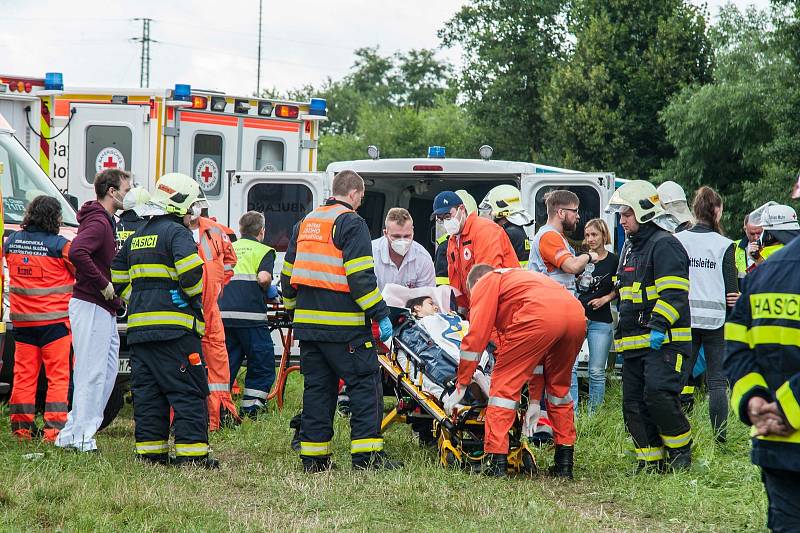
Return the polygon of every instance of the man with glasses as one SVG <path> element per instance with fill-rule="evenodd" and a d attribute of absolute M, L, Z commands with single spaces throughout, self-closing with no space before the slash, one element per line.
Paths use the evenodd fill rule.
<path fill-rule="evenodd" d="M 547 223 L 538 230 L 531 244 L 531 251 L 528 268 L 546 275 L 558 282 L 570 291 L 575 292 L 575 276 L 583 272 L 589 262 L 594 263 L 599 259 L 595 252 L 586 252 L 576 255 L 573 249 L 564 235 L 575 230 L 580 220 L 579 212 L 579 200 L 576 194 L 567 190 L 553 190 L 545 196 L 545 200 L 548 217 Z"/>
<path fill-rule="evenodd" d="M 467 276 L 474 265 L 484 263 L 496 268 L 520 268 L 516 253 L 506 233 L 501 227 L 490 220 L 478 216 L 477 212 L 468 213 L 461 196 L 451 191 L 442 191 L 434 199 L 432 217 L 441 223 L 449 236 L 447 248 L 448 275 L 451 286 L 455 292 L 457 305 L 461 312 L 466 313 L 469 308 L 469 297 L 467 287 Z"/>

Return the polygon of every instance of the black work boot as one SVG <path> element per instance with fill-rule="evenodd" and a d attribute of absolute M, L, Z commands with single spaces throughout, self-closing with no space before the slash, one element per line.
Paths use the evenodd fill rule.
<path fill-rule="evenodd" d="M 400 469 L 404 466 L 402 462 L 389 460 L 384 451 L 378 452 L 352 454 L 352 466 L 354 470 L 395 470 Z"/>
<path fill-rule="evenodd" d="M 299 452 L 301 447 L 300 430 L 301 417 L 302 413 L 297 413 L 290 421 L 289 427 L 294 430 L 294 432 L 291 441 L 291 449 L 294 451 Z"/>
<path fill-rule="evenodd" d="M 566 445 L 555 445 L 554 464 L 549 469 L 550 476 L 573 479 L 574 451 L 574 447 Z"/>
<path fill-rule="evenodd" d="M 304 472 L 311 474 L 325 472 L 335 469 L 335 466 L 332 462 L 330 457 L 318 458 L 302 457 L 302 461 Z"/>
<path fill-rule="evenodd" d="M 208 469 L 220 469 L 220 462 L 206 455 L 204 456 L 178 456 L 170 460 L 170 463 L 176 466 L 196 467 L 200 467 Z"/>
<path fill-rule="evenodd" d="M 639 460 L 637 461 L 636 474 L 644 473 L 648 472 L 655 473 L 664 473 L 666 470 L 666 462 L 662 459 L 655 461 L 649 461 Z"/>
<path fill-rule="evenodd" d="M 499 477 L 497 478 L 507 477 L 508 464 L 507 459 L 507 454 L 487 454 L 482 465 L 481 474 L 492 477 Z"/>
<path fill-rule="evenodd" d="M 136 454 L 136 460 L 142 463 L 149 464 L 159 464 L 164 465 L 169 463 L 169 457 L 167 453 L 162 453 L 158 454 Z"/>
<path fill-rule="evenodd" d="M 667 448 L 668 458 L 667 463 L 669 468 L 676 472 L 691 469 L 692 460 L 691 441 L 689 444 L 680 448 Z"/>

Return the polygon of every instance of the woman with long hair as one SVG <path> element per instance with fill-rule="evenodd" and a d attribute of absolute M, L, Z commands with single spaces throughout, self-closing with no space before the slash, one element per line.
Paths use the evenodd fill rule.
<path fill-rule="evenodd" d="M 712 188 L 703 186 L 696 191 L 692 206 L 696 223 L 691 229 L 675 234 L 686 250 L 689 257 L 690 302 L 693 348 L 689 371 L 694 368 L 701 346 L 704 352 L 706 363 L 705 379 L 709 395 L 709 413 L 717 442 L 726 441 L 726 423 L 728 416 L 728 385 L 723 369 L 725 346 L 723 329 L 728 309 L 734 305 L 738 296 L 737 270 L 735 263 L 735 243 L 725 236 L 720 222 L 723 210 L 722 197 Z"/>
<path fill-rule="evenodd" d="M 606 381 L 606 366 L 613 339 L 613 328 L 611 310 L 611 302 L 617 297 L 612 280 L 618 268 L 618 256 L 605 248 L 611 241 L 609 228 L 604 220 L 597 218 L 588 221 L 584 227 L 585 244 L 588 250 L 597 254 L 598 260 L 594 265 L 594 269 L 590 274 L 591 280 L 581 285 L 579 275 L 578 296 L 584 307 L 587 320 L 587 340 L 589 352 L 588 372 L 589 378 L 589 399 L 588 412 L 594 412 L 604 401 Z M 571 393 L 576 409 L 578 404 L 577 362 L 573 372 Z"/>

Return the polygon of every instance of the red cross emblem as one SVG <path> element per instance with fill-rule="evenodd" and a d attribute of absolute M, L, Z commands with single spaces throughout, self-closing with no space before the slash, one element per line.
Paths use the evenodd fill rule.
<path fill-rule="evenodd" d="M 208 165 L 206 165 L 204 169 L 201 173 L 201 177 L 203 178 L 204 182 L 208 183 L 209 179 L 213 176 L 213 174 L 210 170 Z"/>
<path fill-rule="evenodd" d="M 103 167 L 106 168 L 117 168 L 117 165 L 113 158 L 109 155 L 107 160 L 103 163 Z"/>

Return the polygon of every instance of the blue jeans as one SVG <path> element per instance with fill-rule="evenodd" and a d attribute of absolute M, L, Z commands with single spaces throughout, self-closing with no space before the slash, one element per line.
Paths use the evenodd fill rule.
<path fill-rule="evenodd" d="M 587 330 L 587 338 L 589 353 L 588 369 L 589 379 L 589 412 L 595 411 L 604 401 L 606 382 L 605 372 L 609 354 L 613 340 L 613 324 L 589 320 Z M 570 393 L 574 403 L 574 409 L 578 409 L 578 388 L 577 371 L 578 365 L 577 359 L 573 371 Z"/>
<path fill-rule="evenodd" d="M 244 415 L 254 413 L 266 404 L 268 394 L 275 378 L 274 344 L 266 324 L 252 327 L 225 327 L 226 341 L 230 367 L 231 387 L 237 375 L 244 358 L 247 358 L 247 368 L 240 410 Z"/>

